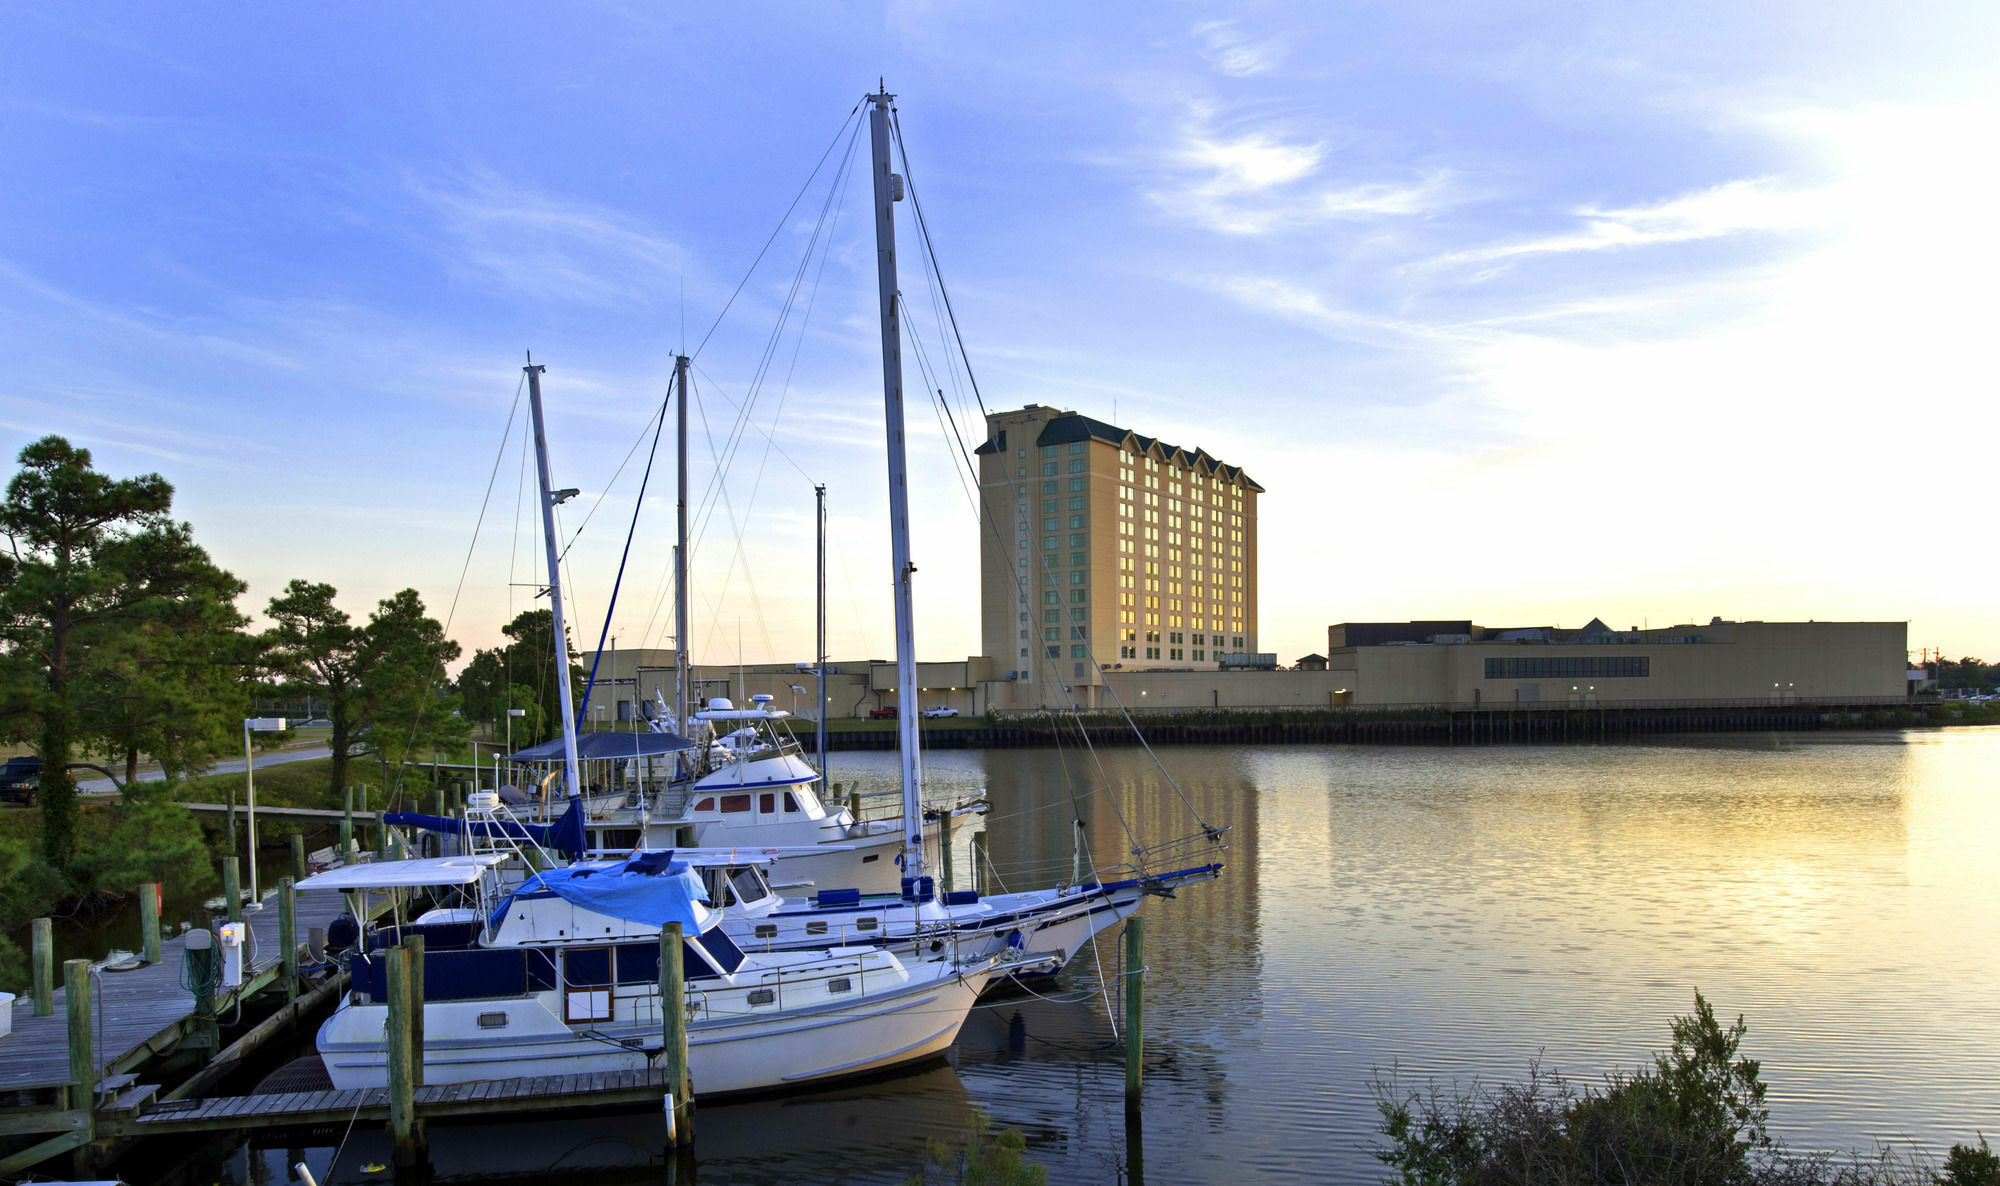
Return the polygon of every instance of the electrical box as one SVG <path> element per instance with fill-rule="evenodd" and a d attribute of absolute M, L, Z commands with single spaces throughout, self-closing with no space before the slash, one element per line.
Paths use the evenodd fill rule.
<path fill-rule="evenodd" d="M 241 922 L 224 924 L 218 930 L 218 938 L 222 956 L 221 985 L 226 988 L 240 987 L 243 981 L 244 951 L 247 935 L 247 925 Z"/>

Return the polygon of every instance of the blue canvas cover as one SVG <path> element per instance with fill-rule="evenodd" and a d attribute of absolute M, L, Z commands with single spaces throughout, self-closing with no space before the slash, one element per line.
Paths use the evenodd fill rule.
<path fill-rule="evenodd" d="M 690 934 L 699 934 L 705 921 L 695 904 L 708 901 L 702 880 L 687 863 L 672 861 L 670 852 L 649 852 L 628 861 L 581 865 L 543 871 L 523 884 L 516 894 L 523 895 L 545 890 L 575 905 L 617 919 L 662 927 L 669 923 L 680 922 Z"/>

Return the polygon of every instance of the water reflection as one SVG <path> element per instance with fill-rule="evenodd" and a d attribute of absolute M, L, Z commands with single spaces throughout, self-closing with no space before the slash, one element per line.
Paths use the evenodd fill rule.
<path fill-rule="evenodd" d="M 1194 814 L 1230 829 L 1225 878 L 1148 904 L 1147 1083 L 1141 1123 L 1128 1125 L 1110 1001 L 1117 945 L 1081 957 L 1049 999 L 1012 999 L 975 1012 L 949 1064 L 798 1097 L 702 1107 L 694 1168 L 701 1182 L 899 1183 L 917 1170 L 926 1139 L 956 1136 L 975 1106 L 1027 1134 L 1030 1154 L 1061 1182 L 1375 1181 L 1369 1081 L 1379 1068 L 1445 1081 L 1517 1076 L 1535 1054 L 1581 1078 L 1647 1058 L 1699 986 L 1725 1013 L 1749 1015 L 1748 1053 L 1763 1060 L 1776 1127 L 1794 1145 L 1847 1148 L 1906 1136 L 1934 1149 L 1994 1125 L 2000 1101 L 2000 1040 L 1990 1022 L 2000 1004 L 2000 730 L 1688 739 L 1626 746 L 1429 748 L 1306 746 L 1262 749 L 1179 748 L 1163 752 L 1179 791 L 1138 750 L 943 752 L 927 755 L 927 776 L 940 791 L 990 787 L 989 856 L 1008 886 L 1068 879 L 1075 856 L 1071 820 L 1084 819 L 1084 870 L 1123 864 L 1133 847 L 1188 832 Z M 575 1170 L 601 1182 L 685 1180 L 664 1156 L 658 1117 L 643 1115 L 546 1124 L 437 1128 L 432 1155 L 443 1181 L 553 1180 Z M 210 1180 L 283 1180 L 284 1149 L 238 1149 Z M 365 1167 L 388 1160 L 379 1133 L 355 1131 L 331 1181 L 384 1181 Z M 841 779 L 892 786 L 893 754 L 836 755 Z M 330 1166 L 336 1137 L 323 1137 L 305 1160 Z"/>

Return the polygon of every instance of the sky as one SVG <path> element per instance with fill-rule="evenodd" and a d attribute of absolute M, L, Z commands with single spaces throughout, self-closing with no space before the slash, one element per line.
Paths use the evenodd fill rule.
<path fill-rule="evenodd" d="M 247 583 L 253 612 L 296 576 L 333 583 L 354 616 L 412 586 L 471 653 L 533 601 L 541 567 L 521 449 L 523 352 L 543 363 L 555 484 L 582 490 L 562 511 L 573 635 L 588 647 L 603 624 L 675 352 L 693 354 L 694 656 L 706 662 L 809 659 L 814 585 L 812 486 L 828 487 L 830 653 L 892 654 L 876 280 L 864 169 L 843 167 L 858 99 L 886 79 L 969 366 L 950 365 L 908 201 L 899 206 L 903 289 L 930 378 L 907 348 L 919 653 L 942 660 L 978 650 L 977 527 L 946 409 L 970 446 L 983 436 L 976 406 L 1060 405 L 1241 464 L 1261 485 L 1260 646 L 1290 663 L 1341 621 L 1470 618 L 1486 625 L 1661 625 L 1721 618 L 1908 620 L 1912 647 L 2000 658 L 2000 561 L 1990 543 L 1995 387 L 2000 8 L 1990 4 L 1326 5 L 428 5 L 235 8 L 1 3 L 9 60 L 0 77 L 0 451 L 60 432 L 113 474 L 163 473 L 200 542 Z M 622 647 L 667 645 L 673 437 L 655 461 L 609 632 Z"/>

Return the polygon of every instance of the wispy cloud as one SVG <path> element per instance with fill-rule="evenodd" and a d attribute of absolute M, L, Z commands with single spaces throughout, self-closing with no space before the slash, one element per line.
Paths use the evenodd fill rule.
<path fill-rule="evenodd" d="M 1240 29 L 1234 21 L 1220 20 L 1197 23 L 1191 31 L 1200 46 L 1203 57 L 1221 73 L 1235 77 L 1244 77 L 1266 72 L 1278 64 L 1284 56 L 1287 48 L 1286 42 L 1280 37 L 1254 38 Z"/>
<path fill-rule="evenodd" d="M 1802 230 L 1825 226 L 1833 220 L 1834 210 L 1828 194 L 1818 191 L 1785 189 L 1769 177 L 1731 181 L 1647 205 L 1613 208 L 1582 206 L 1573 211 L 1578 225 L 1554 234 L 1515 239 L 1441 254 L 1421 262 L 1420 267 L 1448 267 L 1508 260 L 1526 256 L 1601 251 L 1710 239 L 1746 232 Z"/>
<path fill-rule="evenodd" d="M 1280 128 L 1255 128 L 1232 132 L 1217 130 L 1212 108 L 1195 104 L 1177 142 L 1164 153 L 1168 178 L 1148 190 L 1148 197 L 1165 210 L 1228 234 L 1261 234 L 1331 222 L 1423 215 L 1455 201 L 1451 176 L 1443 170 L 1408 171 L 1398 180 L 1365 180 L 1321 175 L 1332 162 L 1329 141 L 1289 136 Z"/>

